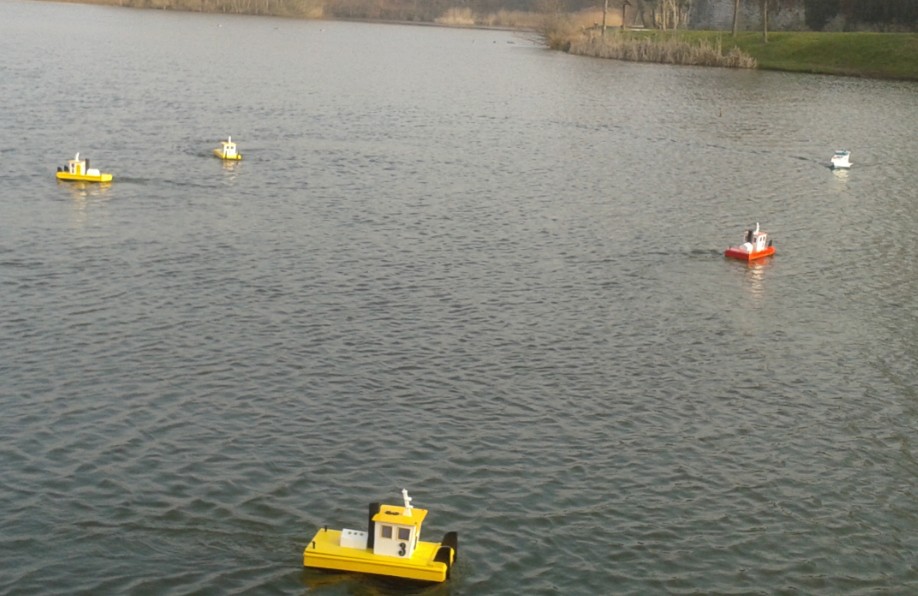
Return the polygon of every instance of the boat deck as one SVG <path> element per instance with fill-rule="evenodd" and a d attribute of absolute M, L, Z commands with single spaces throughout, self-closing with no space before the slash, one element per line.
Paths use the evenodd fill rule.
<path fill-rule="evenodd" d="M 441 544 L 419 541 L 412 558 L 400 558 L 374 554 L 370 549 L 359 549 L 340 546 L 341 530 L 320 529 L 306 547 L 304 551 L 304 566 L 311 567 L 391 576 L 432 582 L 442 582 L 446 580 L 448 572 L 448 564 L 434 560 Z"/>

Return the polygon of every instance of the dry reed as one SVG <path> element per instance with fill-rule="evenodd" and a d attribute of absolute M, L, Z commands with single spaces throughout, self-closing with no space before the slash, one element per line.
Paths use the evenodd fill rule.
<path fill-rule="evenodd" d="M 572 40 L 568 51 L 572 54 L 604 58 L 644 62 L 740 68 L 757 68 L 756 60 L 735 47 L 724 53 L 719 39 L 714 45 L 704 41 L 692 43 L 676 39 L 659 40 L 627 37 L 609 31 L 604 38 L 597 35 L 585 36 Z"/>

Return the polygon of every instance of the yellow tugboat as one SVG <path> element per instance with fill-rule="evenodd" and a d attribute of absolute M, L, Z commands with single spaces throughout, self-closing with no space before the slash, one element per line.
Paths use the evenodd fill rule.
<path fill-rule="evenodd" d="M 458 542 L 457 532 L 447 532 L 441 543 L 419 541 L 421 526 L 428 511 L 411 506 L 407 490 L 403 489 L 404 506 L 369 504 L 368 531 L 346 529 L 330 530 L 326 527 L 319 530 L 304 550 L 304 567 L 347 571 L 403 578 L 428 582 L 442 582 L 449 578 L 450 569 L 457 558 Z"/>
<path fill-rule="evenodd" d="M 224 160 L 242 160 L 242 154 L 237 151 L 236 143 L 233 143 L 230 136 L 226 141 L 221 141 L 221 147 L 215 148 L 213 151 L 216 156 Z"/>
<path fill-rule="evenodd" d="M 81 160 L 79 153 L 76 153 L 75 158 L 68 161 L 66 165 L 57 168 L 56 178 L 60 180 L 91 182 L 109 182 L 113 180 L 113 175 L 109 173 L 103 173 L 94 168 L 90 168 L 90 164 L 89 159 Z"/>

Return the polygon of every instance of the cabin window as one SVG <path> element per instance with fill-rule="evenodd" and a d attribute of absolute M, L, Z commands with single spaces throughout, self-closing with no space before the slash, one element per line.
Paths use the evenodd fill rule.
<path fill-rule="evenodd" d="M 410 536 L 410 529 L 408 528 L 399 528 L 398 531 L 398 539 L 406 541 L 409 540 Z"/>
<path fill-rule="evenodd" d="M 392 526 L 385 525 L 381 525 L 381 536 L 384 538 L 391 539 L 392 537 Z"/>

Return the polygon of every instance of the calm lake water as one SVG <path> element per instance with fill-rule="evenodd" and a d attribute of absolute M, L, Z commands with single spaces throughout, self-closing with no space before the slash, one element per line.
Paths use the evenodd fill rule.
<path fill-rule="evenodd" d="M 422 540 L 458 530 L 461 557 L 449 583 L 423 591 L 430 594 L 904 594 L 918 591 L 918 169 L 918 83 L 623 63 L 567 56 L 509 32 L 251 18 L 0 0 L 0 479 L 0 594 L 404 594 L 405 588 L 367 578 L 303 570 L 302 550 L 318 526 L 362 527 L 369 501 L 397 502 L 404 486 L 429 514 Z M 757 221 L 771 234 L 778 255 L 754 266 L 725 260 L 721 253 Z M 116 179 L 104 187 L 57 183 L 54 170 L 78 151 Z M 244 161 L 225 165 L 210 153 L 229 134 L 239 145 Z M 852 149 L 852 170 L 833 173 L 826 164 L 835 148 Z"/>

